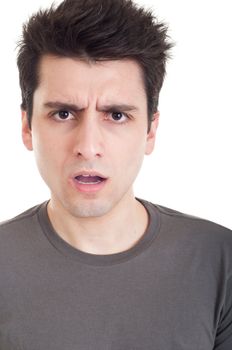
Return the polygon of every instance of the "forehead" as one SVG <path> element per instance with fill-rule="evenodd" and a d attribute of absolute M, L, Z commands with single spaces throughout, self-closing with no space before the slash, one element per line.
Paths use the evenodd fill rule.
<path fill-rule="evenodd" d="M 72 100 L 77 96 L 79 99 L 88 96 L 88 98 L 97 98 L 110 99 L 124 96 L 128 100 L 146 100 L 142 70 L 137 62 L 129 59 L 117 60 L 99 61 L 95 62 L 66 57 L 59 57 L 47 55 L 42 57 L 39 67 L 39 84 L 37 89 L 39 93 L 49 94 L 51 98 L 61 98 L 62 96 Z"/>

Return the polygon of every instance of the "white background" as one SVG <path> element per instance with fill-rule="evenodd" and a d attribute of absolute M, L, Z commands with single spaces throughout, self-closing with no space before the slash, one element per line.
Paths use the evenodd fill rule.
<path fill-rule="evenodd" d="M 145 198 L 155 203 L 194 215 L 199 216 L 232 228 L 232 167 L 231 163 L 232 143 L 231 101 L 232 81 L 232 28 L 230 0 L 196 0 L 192 1 L 180 0 L 141 0 L 136 2 L 153 8 L 159 19 L 165 21 L 170 27 L 169 33 L 176 45 L 172 52 L 173 59 L 168 63 L 167 76 L 161 94 L 159 109 L 161 113 L 161 117 L 154 154 L 145 158 L 144 166 L 135 184 L 135 196 Z M 26 151 L 21 141 L 20 120 L 20 94 L 16 64 L 16 43 L 20 35 L 22 23 L 41 6 L 46 7 L 52 3 L 48 0 L 21 0 L 2 4 L 0 10 L 1 53 L 0 58 L 1 95 L 0 132 L 0 221 L 13 216 L 24 210 L 49 198 L 49 192 L 38 174 L 33 157 L 33 153 Z"/>

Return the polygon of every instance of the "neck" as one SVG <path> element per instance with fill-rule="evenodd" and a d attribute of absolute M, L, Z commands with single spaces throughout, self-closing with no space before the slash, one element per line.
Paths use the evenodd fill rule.
<path fill-rule="evenodd" d="M 87 253 L 102 255 L 113 254 L 121 252 L 130 249 L 138 242 L 145 232 L 148 222 L 148 216 L 146 210 L 141 203 L 136 200 L 133 195 L 125 196 L 111 211 L 104 215 L 99 217 L 94 217 L 84 218 L 74 217 L 53 199 L 52 198 L 48 205 L 48 216 L 55 230 L 59 236 L 71 245 L 76 248 Z"/>

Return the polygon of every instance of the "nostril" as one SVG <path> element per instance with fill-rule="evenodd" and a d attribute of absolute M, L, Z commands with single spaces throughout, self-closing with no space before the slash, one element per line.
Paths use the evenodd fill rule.
<path fill-rule="evenodd" d="M 102 154 L 100 153 L 87 154 L 87 152 L 77 152 L 76 155 L 78 157 L 88 158 L 97 157 L 99 158 L 102 157 Z"/>

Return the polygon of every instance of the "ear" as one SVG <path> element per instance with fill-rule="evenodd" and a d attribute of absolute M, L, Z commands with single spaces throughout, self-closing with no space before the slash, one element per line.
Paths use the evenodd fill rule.
<path fill-rule="evenodd" d="M 26 111 L 22 110 L 22 139 L 24 144 L 27 149 L 31 151 L 33 150 L 32 137 L 32 133 L 30 128 L 28 124 L 28 120 Z"/>
<path fill-rule="evenodd" d="M 150 128 L 149 133 L 148 131 L 147 137 L 145 153 L 147 155 L 151 154 L 154 148 L 156 136 L 156 132 L 158 127 L 159 122 L 159 118 L 160 114 L 161 113 L 157 112 L 153 115 L 153 117 Z"/>

